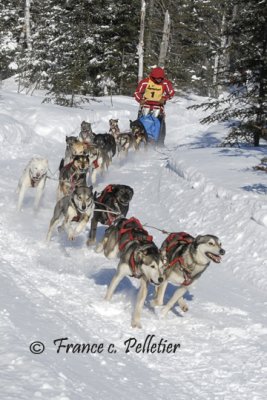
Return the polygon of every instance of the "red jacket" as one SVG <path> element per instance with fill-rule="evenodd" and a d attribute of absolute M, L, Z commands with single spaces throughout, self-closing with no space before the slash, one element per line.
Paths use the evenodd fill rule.
<path fill-rule="evenodd" d="M 139 104 L 141 100 L 148 98 L 144 104 L 152 106 L 155 105 L 159 105 L 159 100 L 163 98 L 164 102 L 172 98 L 175 93 L 172 85 L 170 81 L 164 78 L 164 79 L 160 84 L 156 83 L 149 77 L 140 81 L 134 95 L 135 99 Z M 152 98 L 155 97 L 155 100 Z"/>

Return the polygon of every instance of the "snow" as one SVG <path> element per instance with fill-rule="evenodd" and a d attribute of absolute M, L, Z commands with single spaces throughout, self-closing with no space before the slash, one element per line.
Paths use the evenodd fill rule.
<path fill-rule="evenodd" d="M 51 174 L 56 171 L 65 148 L 65 136 L 78 132 L 82 120 L 92 121 L 95 132 L 107 132 L 109 118 L 118 118 L 122 130 L 129 130 L 129 119 L 135 119 L 138 107 L 132 98 L 117 96 L 91 99 L 89 104 L 76 110 L 42 103 L 43 93 L 39 92 L 32 96 L 17 94 L 12 79 L 3 83 L 0 99 L 1 184 L 0 188 L 1 304 L 0 313 L 2 398 L 6 400 L 43 399 L 48 400 L 135 399 L 226 400 L 264 400 L 267 395 L 266 377 L 267 323 L 267 277 L 265 273 L 267 265 L 267 251 L 265 242 L 267 222 L 266 174 L 252 169 L 266 153 L 266 143 L 259 148 L 226 149 L 216 146 L 228 130 L 222 123 L 205 126 L 198 123 L 204 112 L 188 110 L 187 106 L 203 100 L 193 95 L 175 98 L 166 106 L 167 122 L 166 148 L 157 150 L 130 152 L 127 159 L 115 158 L 108 172 L 98 180 L 95 190 L 101 191 L 108 183 L 124 183 L 132 186 L 135 192 L 128 215 L 138 217 L 143 223 L 170 231 L 186 231 L 193 235 L 209 233 L 219 236 L 227 253 L 220 265 L 212 264 L 186 296 L 189 307 L 188 313 L 184 313 L 176 306 L 164 320 L 160 316 L 160 308 L 153 310 L 149 305 L 153 292 L 151 287 L 142 315 L 143 330 L 130 328 L 130 322 L 139 282 L 126 278 L 119 286 L 110 304 L 103 300 L 106 289 L 115 271 L 116 260 L 110 261 L 85 246 L 87 231 L 74 242 L 68 242 L 64 235 L 55 235 L 49 247 L 44 241 L 55 204 L 57 181 L 48 180 L 39 212 L 33 213 L 33 191 L 28 190 L 21 213 L 16 212 L 16 186 L 23 169 L 31 157 L 37 154 L 48 158 Z M 148 353 L 126 352 L 126 340 L 133 338 L 143 345 L 149 334 L 157 344 L 162 339 L 168 343 L 181 345 L 175 353 Z M 64 347 L 58 352 L 54 340 L 68 338 L 62 343 L 102 345 L 104 351 L 95 353 L 66 352 Z M 46 348 L 42 354 L 32 354 L 28 348 L 33 341 L 41 341 Z M 148 228 L 159 246 L 166 236 L 159 231 Z M 174 288 L 169 285 L 166 296 L 171 297 Z M 103 233 L 105 227 L 98 227 L 98 240 Z M 112 343 L 116 352 L 107 351 Z"/>

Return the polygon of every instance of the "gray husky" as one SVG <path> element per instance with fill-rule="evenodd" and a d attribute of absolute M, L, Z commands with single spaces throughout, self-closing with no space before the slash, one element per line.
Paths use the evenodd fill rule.
<path fill-rule="evenodd" d="M 209 265 L 211 260 L 216 263 L 220 263 L 221 257 L 225 252 L 218 237 L 211 235 L 200 235 L 194 238 L 190 235 L 183 232 L 170 234 L 162 244 L 161 249 L 164 259 L 164 271 L 165 279 L 161 286 L 157 288 L 155 297 L 151 305 L 162 305 L 166 288 L 169 282 L 174 285 L 179 287 L 168 302 L 162 309 L 162 316 L 166 316 L 168 312 L 177 302 L 184 312 L 188 311 L 188 307 L 183 297 L 187 290 L 195 280 L 199 278 Z"/>
<path fill-rule="evenodd" d="M 58 229 L 59 231 L 64 229 L 67 232 L 69 240 L 74 240 L 76 236 L 82 232 L 85 228 L 90 218 L 93 214 L 94 210 L 94 204 L 92 186 L 88 187 L 80 186 L 75 188 L 72 194 L 66 196 L 61 199 L 57 202 L 55 207 L 53 216 L 50 223 L 49 228 L 47 235 L 47 241 L 50 241 L 52 233 L 54 229 L 58 224 L 62 222 Z M 77 223 L 75 229 L 72 229 L 71 225 L 72 221 Z"/>
<path fill-rule="evenodd" d="M 140 318 L 142 309 L 148 292 L 148 284 L 159 285 L 163 282 L 163 264 L 160 252 L 152 240 L 153 238 L 145 231 L 140 223 L 137 219 L 133 218 L 128 219 L 121 218 L 116 221 L 107 230 L 104 238 L 101 244 L 101 248 L 97 250 L 104 250 L 105 255 L 111 258 L 119 254 L 119 261 L 117 270 L 107 290 L 105 299 L 110 300 L 116 288 L 122 279 L 126 276 L 134 277 L 140 279 L 140 286 L 134 311 L 131 323 L 132 327 L 136 327 L 141 328 Z"/>
<path fill-rule="evenodd" d="M 91 123 L 84 121 L 82 121 L 81 126 L 81 130 L 79 134 L 79 140 L 81 141 L 85 141 L 89 143 L 92 143 L 94 139 L 94 135 L 95 136 L 92 129 Z"/>

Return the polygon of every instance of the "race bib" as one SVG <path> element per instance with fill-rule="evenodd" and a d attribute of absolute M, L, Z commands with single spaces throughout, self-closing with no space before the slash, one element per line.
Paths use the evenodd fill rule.
<path fill-rule="evenodd" d="M 153 101 L 160 101 L 161 97 L 162 99 L 163 91 L 163 86 L 155 83 L 151 80 L 149 79 L 146 89 L 144 93 L 144 97 L 146 100 Z"/>

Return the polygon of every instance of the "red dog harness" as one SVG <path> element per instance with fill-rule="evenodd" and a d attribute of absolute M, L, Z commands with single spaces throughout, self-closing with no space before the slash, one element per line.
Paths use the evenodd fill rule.
<path fill-rule="evenodd" d="M 194 239 L 191 235 L 185 232 L 174 232 L 169 235 L 166 239 L 167 245 L 165 249 L 167 254 L 169 253 L 171 249 L 180 245 L 192 243 Z M 183 286 L 187 286 L 191 284 L 193 280 L 190 273 L 186 268 L 184 258 L 181 256 L 179 256 L 175 258 L 167 265 L 166 269 L 171 268 L 178 265 L 179 269 L 183 272 L 184 277 L 184 281 L 182 284 Z"/>
<path fill-rule="evenodd" d="M 133 241 L 144 242 L 153 242 L 153 236 L 149 235 L 147 231 L 143 227 L 139 220 L 133 217 L 125 221 L 124 221 L 118 233 L 119 250 L 122 251 L 124 250 L 127 244 Z M 134 256 L 134 250 L 130 257 L 130 264 L 132 271 L 134 277 L 140 278 L 143 274 L 138 273 L 138 268 Z"/>
<path fill-rule="evenodd" d="M 139 220 L 133 217 L 124 222 L 119 232 L 119 250 L 122 251 L 128 243 L 134 240 L 140 241 L 145 239 L 145 241 L 152 242 L 154 238 L 150 235 L 148 233 L 143 227 Z"/>
<path fill-rule="evenodd" d="M 35 179 L 32 175 L 32 173 L 30 170 L 30 172 L 29 175 L 30 173 L 31 187 L 33 187 L 34 188 L 38 186 L 42 178 L 46 175 L 47 175 L 47 173 L 43 173 L 45 174 L 38 176 L 40 177 L 35 177 Z"/>
<path fill-rule="evenodd" d="M 109 184 L 103 191 L 99 198 L 97 198 L 97 202 L 101 203 L 102 204 L 106 207 L 104 203 L 105 199 L 107 195 L 108 194 L 113 192 L 114 186 L 111 184 Z M 106 216 L 107 216 L 107 220 L 106 222 L 108 226 L 110 226 L 118 216 L 118 215 L 111 213 L 107 213 Z M 111 210 L 114 211 L 116 210 Z"/>
<path fill-rule="evenodd" d="M 75 168 L 74 163 L 74 161 L 71 161 L 71 162 L 63 167 L 65 172 L 66 171 L 71 170 L 73 166 L 74 171 L 70 176 L 70 177 L 69 181 L 71 190 L 73 191 L 76 185 L 76 182 L 75 177 L 77 173 L 77 168 Z"/>
<path fill-rule="evenodd" d="M 104 200 L 107 194 L 108 193 L 112 193 L 113 191 L 113 186 L 112 184 L 108 184 L 110 185 L 106 186 L 101 195 L 98 199 L 98 202 L 103 203 Z"/>

